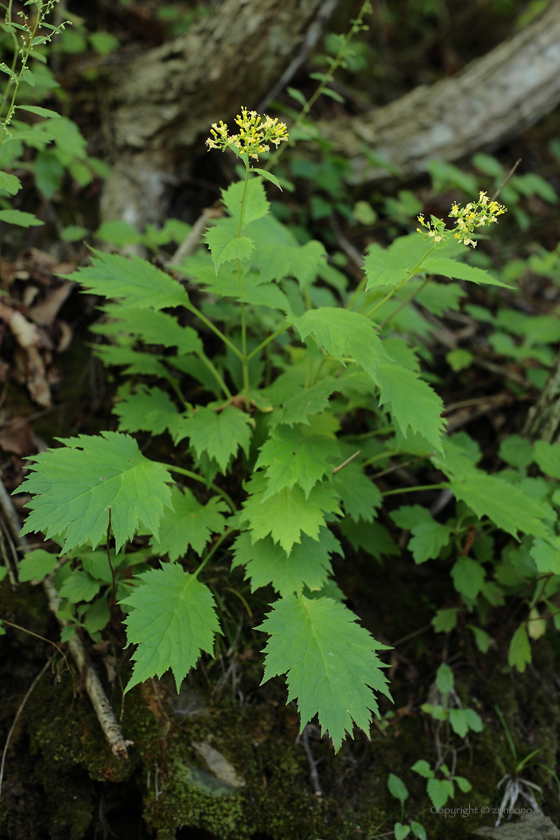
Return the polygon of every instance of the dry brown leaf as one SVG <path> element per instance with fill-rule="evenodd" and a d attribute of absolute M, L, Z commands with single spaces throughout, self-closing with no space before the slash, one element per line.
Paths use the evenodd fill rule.
<path fill-rule="evenodd" d="M 51 327 L 61 307 L 72 290 L 73 283 L 68 282 L 57 288 L 50 291 L 43 302 L 33 307 L 30 312 L 30 316 L 35 323 L 47 327 Z"/>

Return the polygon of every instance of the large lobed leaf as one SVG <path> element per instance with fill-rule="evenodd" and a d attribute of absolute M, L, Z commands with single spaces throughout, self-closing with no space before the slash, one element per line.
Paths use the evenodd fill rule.
<path fill-rule="evenodd" d="M 90 544 L 94 547 L 106 537 L 110 506 L 113 532 L 117 552 L 125 542 L 133 537 L 140 525 L 157 537 L 164 508 L 171 506 L 170 476 L 164 465 L 150 461 L 142 455 L 135 440 L 126 434 L 106 431 L 99 437 L 81 435 L 75 438 L 60 440 L 64 447 L 33 456 L 32 473 L 16 491 L 30 493 L 36 496 L 26 505 L 32 509 L 21 534 L 42 531 L 49 537 L 63 537 L 62 553 L 81 545 Z"/>
<path fill-rule="evenodd" d="M 185 555 L 190 544 L 199 556 L 209 540 L 212 533 L 221 533 L 225 527 L 225 520 L 222 514 L 227 508 L 226 503 L 221 499 L 214 497 L 205 505 L 200 504 L 188 488 L 183 491 L 175 487 L 171 490 L 173 509 L 165 511 L 160 524 L 159 538 L 152 538 L 151 545 L 152 549 L 162 556 L 167 554 L 171 560 L 176 560 Z"/>
<path fill-rule="evenodd" d="M 181 284 L 148 262 L 137 257 L 127 258 L 113 254 L 108 254 L 93 250 L 92 266 L 80 268 L 66 278 L 76 281 L 92 292 L 110 298 L 122 298 L 120 305 L 122 309 L 139 308 L 152 308 L 157 310 L 168 307 L 188 306 L 189 298 Z"/>
<path fill-rule="evenodd" d="M 263 502 L 276 493 L 286 487 L 291 488 L 296 484 L 302 487 L 307 498 L 314 485 L 333 469 L 332 459 L 340 458 L 340 454 L 337 442 L 322 436 L 306 433 L 306 426 L 292 427 L 281 425 L 276 428 L 269 439 L 261 448 L 255 468 L 267 467 L 266 474 L 269 481 L 267 489 L 263 498 Z"/>
<path fill-rule="evenodd" d="M 202 351 L 203 345 L 196 331 L 190 327 L 182 327 L 175 317 L 166 313 L 146 308 L 142 309 L 124 309 L 119 305 L 110 304 L 103 309 L 110 317 L 116 319 L 116 323 L 97 325 L 94 331 L 106 334 L 114 334 L 120 332 L 126 332 L 141 339 L 145 344 L 160 345 L 167 347 L 177 347 L 179 355 Z"/>
<path fill-rule="evenodd" d="M 265 649 L 266 656 L 263 682 L 277 675 L 286 674 L 289 690 L 288 701 L 297 699 L 302 727 L 317 714 L 322 730 L 328 730 L 336 751 L 340 748 L 343 738 L 352 732 L 354 723 L 369 735 L 371 712 L 379 715 L 374 690 L 390 698 L 386 678 L 381 670 L 384 666 L 378 658 L 376 651 L 387 648 L 374 640 L 365 629 L 356 624 L 356 616 L 344 606 L 328 598 L 311 598 L 291 596 L 277 601 L 259 629 L 271 635 Z"/>
<path fill-rule="evenodd" d="M 377 367 L 376 373 L 381 392 L 380 405 L 388 404 L 391 413 L 406 438 L 408 428 L 423 435 L 437 450 L 442 451 L 441 433 L 445 423 L 440 415 L 443 410 L 442 401 L 429 385 L 420 379 L 414 371 L 392 364 L 382 364 Z"/>
<path fill-rule="evenodd" d="M 135 685 L 155 676 L 160 677 L 170 668 L 174 674 L 177 691 L 190 668 L 196 665 L 201 652 L 213 653 L 214 637 L 220 630 L 215 611 L 215 602 L 210 590 L 193 575 L 185 573 L 180 564 L 168 563 L 160 569 L 152 569 L 136 577 L 142 582 L 135 591 L 120 602 L 133 609 L 126 618 L 128 643 L 139 645 L 133 656 L 135 663 L 132 676 L 126 688 L 127 692 Z"/>
<path fill-rule="evenodd" d="M 194 448 L 198 458 L 205 452 L 218 463 L 222 472 L 226 471 L 230 458 L 235 455 L 240 447 L 248 454 L 252 431 L 250 417 L 242 411 L 231 406 L 227 406 L 223 411 L 216 411 L 208 407 L 201 407 L 197 409 L 189 416 L 181 420 L 175 431 L 175 444 L 187 437 L 190 437 L 190 445 Z"/>
<path fill-rule="evenodd" d="M 136 393 L 131 393 L 128 384 L 119 390 L 120 401 L 115 404 L 113 411 L 119 418 L 119 431 L 137 432 L 141 430 L 150 432 L 155 435 L 161 434 L 168 429 L 172 435 L 183 418 L 167 393 L 156 387 L 151 388 L 141 384 L 137 386 Z"/>

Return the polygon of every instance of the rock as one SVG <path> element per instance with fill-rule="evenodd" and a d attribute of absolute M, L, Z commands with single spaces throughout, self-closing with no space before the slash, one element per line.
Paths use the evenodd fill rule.
<path fill-rule="evenodd" d="M 560 840 L 560 831 L 549 818 L 539 814 L 529 814 L 522 817 L 519 821 L 506 823 L 498 827 L 488 826 L 477 829 L 473 832 L 473 836 L 488 838 L 488 840 Z"/>

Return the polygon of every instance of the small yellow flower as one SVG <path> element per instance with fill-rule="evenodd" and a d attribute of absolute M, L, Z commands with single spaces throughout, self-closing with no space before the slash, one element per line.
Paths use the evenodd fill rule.
<path fill-rule="evenodd" d="M 277 147 L 281 143 L 289 139 L 286 125 L 266 115 L 262 117 L 255 111 L 249 111 L 242 107 L 241 112 L 234 120 L 239 129 L 238 133 L 234 135 L 229 135 L 227 126 L 221 120 L 219 124 L 213 124 L 210 132 L 212 136 L 207 139 L 206 143 L 208 150 L 215 148 L 223 151 L 227 148 L 235 148 L 245 159 L 258 159 L 259 155 L 269 151 L 271 142 Z"/>

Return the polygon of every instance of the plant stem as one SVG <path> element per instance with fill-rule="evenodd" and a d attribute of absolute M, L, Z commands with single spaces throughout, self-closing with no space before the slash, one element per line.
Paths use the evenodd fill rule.
<path fill-rule="evenodd" d="M 404 308 L 416 297 L 418 296 L 425 287 L 428 281 L 428 277 L 426 277 L 419 287 L 413 292 L 394 309 L 378 326 L 379 331 L 383 330 L 386 325 Z"/>
<path fill-rule="evenodd" d="M 238 349 L 233 342 L 228 339 L 218 328 L 191 303 L 185 304 L 185 308 L 190 311 L 195 315 L 210 329 L 229 347 L 240 360 L 244 360 L 242 354 Z"/>
<path fill-rule="evenodd" d="M 211 361 L 206 355 L 203 351 L 199 351 L 196 355 L 211 372 L 223 391 L 225 395 L 228 399 L 232 399 L 232 395 L 229 389 L 218 371 L 214 365 Z"/>
<path fill-rule="evenodd" d="M 416 264 L 406 277 L 396 286 L 378 303 L 366 314 L 368 318 L 395 294 L 415 275 L 423 262 L 433 252 L 437 245 L 434 245 Z"/>
<path fill-rule="evenodd" d="M 198 567 L 193 574 L 196 578 L 207 564 L 216 552 L 224 540 L 233 533 L 236 529 L 231 528 L 227 528 L 224 532 L 216 541 L 210 550 L 209 550 L 199 566 Z"/>
<path fill-rule="evenodd" d="M 172 472 L 178 473 L 198 482 L 207 485 L 206 479 L 198 474 L 180 467 L 174 465 L 164 464 L 163 465 Z M 210 487 L 225 500 L 232 511 L 232 513 L 237 513 L 237 508 L 229 495 L 217 485 L 211 482 Z"/>
<path fill-rule="evenodd" d="M 248 363 L 246 341 L 246 330 L 245 307 L 242 298 L 243 297 L 241 260 L 237 259 L 238 278 L 238 282 L 241 316 L 241 326 L 242 332 L 241 336 L 242 348 L 242 354 L 241 358 L 243 373 L 243 382 L 245 397 L 245 405 L 247 413 L 250 407 L 249 386 Z M 238 226 L 237 237 L 240 238 L 243 230 L 243 219 L 247 189 L 249 180 L 249 174 L 250 170 L 249 163 L 249 154 L 245 160 L 246 171 L 241 202 L 241 206 Z"/>
<path fill-rule="evenodd" d="M 440 484 L 436 484 L 401 488 L 393 490 L 386 491 L 381 493 L 383 497 L 387 496 L 394 495 L 401 493 L 416 492 L 426 490 L 448 489 L 449 485 L 446 483 L 442 483 Z"/>
<path fill-rule="evenodd" d="M 276 331 L 258 345 L 247 357 L 248 362 L 278 336 L 293 326 L 293 322 L 292 322 L 285 325 Z"/>

